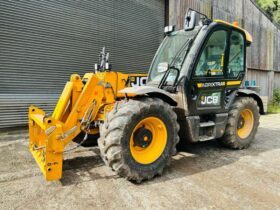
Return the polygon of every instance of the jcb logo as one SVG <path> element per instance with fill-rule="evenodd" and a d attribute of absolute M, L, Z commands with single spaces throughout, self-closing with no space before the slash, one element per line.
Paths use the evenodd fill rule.
<path fill-rule="evenodd" d="M 215 105 L 219 103 L 219 97 L 217 96 L 202 96 L 201 99 L 201 104 L 204 105 Z"/>
<path fill-rule="evenodd" d="M 130 83 L 131 87 L 138 86 L 142 86 L 146 85 L 147 79 L 147 77 L 145 76 L 140 77 L 142 76 L 133 76 L 131 77 L 130 78 L 131 83 L 130 81 Z"/>

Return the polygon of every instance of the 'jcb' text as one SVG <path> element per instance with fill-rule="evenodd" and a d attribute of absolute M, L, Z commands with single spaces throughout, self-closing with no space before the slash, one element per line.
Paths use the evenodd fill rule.
<path fill-rule="evenodd" d="M 207 105 L 205 104 L 209 105 L 214 104 L 218 104 L 219 102 L 219 97 L 217 96 L 204 96 L 203 98 L 202 96 L 201 103 L 203 105 Z"/>

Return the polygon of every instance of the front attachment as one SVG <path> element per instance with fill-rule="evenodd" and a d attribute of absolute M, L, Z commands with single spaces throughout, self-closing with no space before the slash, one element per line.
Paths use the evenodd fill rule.
<path fill-rule="evenodd" d="M 46 179 L 47 180 L 56 180 L 61 178 L 62 174 L 63 149 L 64 147 L 63 142 L 58 139 L 63 134 L 62 129 L 61 122 L 58 121 L 51 117 L 47 117 L 44 111 L 32 105 L 29 109 L 29 135 L 30 139 L 29 144 L 29 148 L 32 154 L 40 168 Z"/>
<path fill-rule="evenodd" d="M 83 78 L 76 74 L 71 75 L 70 81 L 67 82 L 55 108 L 52 116 L 47 116 L 44 111 L 34 106 L 29 107 L 29 130 L 30 142 L 29 146 L 32 154 L 44 175 L 47 180 L 56 180 L 62 178 L 62 172 L 63 152 L 68 143 L 72 141 L 81 131 L 88 134 L 97 134 L 99 131 L 99 124 L 104 121 L 107 112 L 110 112 L 117 98 L 121 98 L 125 96 L 129 97 L 136 94 L 131 94 L 119 93 L 120 90 L 127 86 L 128 81 L 128 75 L 114 72 L 99 72 L 95 74 L 91 73 L 84 74 Z"/>
<path fill-rule="evenodd" d="M 66 145 L 76 136 L 80 133 L 83 127 L 84 117 L 94 101 L 98 101 L 97 108 L 100 104 L 103 96 L 103 91 L 102 86 L 97 86 L 98 78 L 91 73 L 85 75 L 83 79 L 84 83 L 82 81 L 79 75 L 73 74 L 69 82 L 67 82 L 58 102 L 52 116 L 47 116 L 44 111 L 34 106 L 30 106 L 29 111 L 29 135 L 30 139 L 29 147 L 32 154 L 39 166 L 42 172 L 47 180 L 56 180 L 62 178 L 62 172 L 63 152 Z M 91 118 L 87 120 L 90 121 L 95 118 L 98 109 L 91 110 Z"/>

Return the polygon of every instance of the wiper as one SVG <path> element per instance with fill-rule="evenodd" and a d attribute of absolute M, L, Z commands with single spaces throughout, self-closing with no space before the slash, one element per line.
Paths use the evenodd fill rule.
<path fill-rule="evenodd" d="M 174 63 L 176 59 L 178 56 L 179 55 L 180 55 L 184 48 L 188 45 L 191 40 L 192 39 L 187 39 L 186 41 L 175 55 L 171 62 L 170 61 L 170 66 L 174 66 Z"/>
<path fill-rule="evenodd" d="M 160 90 L 165 83 L 171 69 L 175 69 L 177 72 L 177 74 L 173 84 L 173 86 L 175 85 L 175 81 L 177 80 L 179 76 L 180 70 L 174 66 L 170 66 L 163 76 L 158 86 L 159 89 L 160 87 Z"/>
<path fill-rule="evenodd" d="M 169 74 L 171 69 L 175 69 L 177 71 L 177 75 L 174 81 L 173 86 L 176 84 L 176 80 L 178 79 L 180 72 L 180 70 L 176 67 L 175 66 L 175 60 L 181 53 L 186 47 L 190 42 L 193 39 L 187 39 L 185 43 L 183 45 L 175 55 L 171 62 L 170 61 L 170 66 L 166 72 L 164 74 L 158 86 L 158 88 L 160 88 L 161 89 L 163 85 L 164 85 Z M 187 48 L 186 50 L 187 52 L 189 48 Z M 185 56 L 184 57 L 185 59 Z"/>

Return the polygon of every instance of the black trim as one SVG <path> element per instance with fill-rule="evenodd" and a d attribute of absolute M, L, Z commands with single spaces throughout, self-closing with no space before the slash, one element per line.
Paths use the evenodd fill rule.
<path fill-rule="evenodd" d="M 213 80 L 222 78 L 220 77 L 205 77 L 204 79 L 200 77 L 193 77 L 194 72 L 201 54 L 207 42 L 214 31 L 221 29 L 223 29 L 229 32 L 227 39 L 227 48 L 225 52 L 229 54 L 229 49 L 230 45 L 228 45 L 230 35 L 233 30 L 239 32 L 243 35 L 244 39 L 245 46 L 244 47 L 244 55 L 245 55 L 244 59 L 245 63 L 244 68 L 245 68 L 244 73 L 246 72 L 246 58 L 247 60 L 246 53 L 246 35 L 244 31 L 240 29 L 234 27 L 220 22 L 213 22 L 203 30 L 203 34 L 204 32 L 205 34 L 201 39 L 200 45 L 197 50 L 193 57 L 195 58 L 192 63 L 190 63 L 188 68 L 187 77 L 189 80 L 199 78 L 199 79 L 203 79 L 202 82 L 206 82 L 210 79 Z M 223 77 L 225 81 L 232 80 L 235 78 L 231 78 L 225 77 L 225 73 Z M 243 80 L 245 74 L 238 76 L 237 80 Z M 224 69 L 228 65 L 228 61 L 227 60 L 227 65 L 225 64 Z M 224 59 L 229 59 L 225 57 Z M 241 76 L 243 76 L 243 78 L 241 79 Z M 200 29 L 199 34 L 201 31 Z M 197 37 L 198 36 L 194 37 L 197 38 Z"/>
<path fill-rule="evenodd" d="M 165 26 L 168 26 L 169 24 L 169 0 L 165 0 L 165 19 L 164 23 L 165 21 Z"/>
<path fill-rule="evenodd" d="M 246 89 L 238 89 L 237 93 L 237 97 L 240 96 L 244 96 L 242 97 L 247 96 L 252 97 L 257 103 L 259 107 L 260 111 L 259 109 L 260 114 L 265 114 L 263 103 L 262 99 L 261 98 L 258 93 L 252 90 Z"/>
<path fill-rule="evenodd" d="M 203 43 L 201 47 L 199 48 L 199 52 L 195 60 L 195 62 L 194 66 L 192 70 L 191 77 L 194 80 L 198 80 L 203 82 L 204 81 L 209 81 L 209 79 L 214 80 L 223 78 L 224 80 L 225 76 L 225 66 L 224 64 L 223 71 L 223 75 L 219 76 L 199 76 L 195 76 L 196 66 L 197 68 L 198 62 L 199 60 L 201 55 L 213 33 L 217 32 L 218 31 L 225 31 L 227 34 L 226 39 L 226 47 L 224 53 L 226 54 L 228 50 L 228 44 L 229 32 L 230 32 L 227 28 L 221 27 L 216 27 L 215 29 L 210 31 L 205 38 Z"/>
<path fill-rule="evenodd" d="M 226 78 L 228 80 L 243 80 L 245 75 L 246 71 L 246 45 L 247 47 L 246 42 L 246 34 L 241 30 L 237 30 L 236 28 L 232 28 L 229 35 L 229 43 L 228 56 L 229 56 L 230 52 L 230 48 L 231 44 L 230 39 L 231 36 L 233 31 L 238 32 L 243 35 L 244 47 L 243 45 L 244 49 L 244 62 L 243 69 L 244 67 L 243 71 L 240 71 L 238 75 L 236 76 L 238 77 L 230 78 L 229 78 L 227 74 Z M 227 69 L 228 67 L 229 61 L 229 57 L 228 57 L 227 62 L 228 62 L 227 65 Z M 227 71 L 225 72 L 227 73 Z M 242 76 L 243 78 L 241 78 Z"/>

